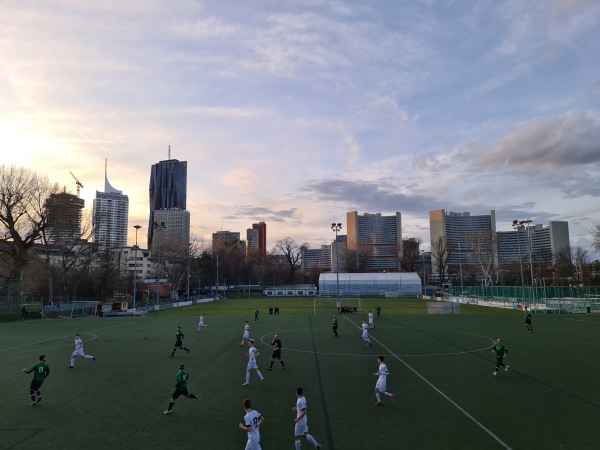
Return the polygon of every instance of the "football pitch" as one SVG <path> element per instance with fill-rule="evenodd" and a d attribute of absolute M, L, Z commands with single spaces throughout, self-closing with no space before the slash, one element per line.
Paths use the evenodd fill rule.
<path fill-rule="evenodd" d="M 181 316 L 36 320 L 0 324 L 0 383 L 3 403 L 0 412 L 0 449 L 27 449 L 40 446 L 53 449 L 243 449 L 248 438 L 238 427 L 243 417 L 242 400 L 247 397 L 266 419 L 261 429 L 262 449 L 293 449 L 295 388 L 302 385 L 307 400 L 309 433 L 326 449 L 600 449 L 600 399 L 598 343 L 600 336 L 600 315 L 534 315 L 534 333 L 526 333 L 522 314 L 469 314 L 447 315 L 406 314 L 382 315 L 371 332 L 373 347 L 365 346 L 358 327 L 367 314 L 339 315 L 338 338 L 331 331 L 332 315 L 261 315 L 255 324 L 253 315 L 207 315 L 203 306 L 194 305 Z M 44 354 L 52 372 L 42 386 L 43 402 L 30 407 L 29 384 L 33 375 L 20 372 L 37 361 L 39 354 Z M 248 347 L 240 348 L 245 319 L 260 353 L 257 363 L 267 382 L 263 385 L 253 370 L 248 388 L 244 386 Z M 382 396 L 383 406 L 374 406 L 377 356 L 383 355 L 389 369 L 388 391 L 395 393 L 395 401 Z M 169 404 L 180 362 L 189 374 L 188 390 L 201 400 L 178 398 L 170 416 L 162 414 Z M 491 350 L 495 338 L 502 337 L 508 350 L 509 370 L 494 377 L 495 357 Z M 87 353 L 95 356 L 97 361 L 77 359 L 73 370 L 68 368 L 75 333 L 80 333 Z M 268 372 L 272 350 L 270 343 L 275 333 L 282 339 L 285 371 L 277 361 Z M 190 354 L 180 350 L 170 359 L 177 325 L 182 327 Z M 196 332 L 200 312 L 209 326 Z M 305 439 L 301 448 L 313 448 Z"/>

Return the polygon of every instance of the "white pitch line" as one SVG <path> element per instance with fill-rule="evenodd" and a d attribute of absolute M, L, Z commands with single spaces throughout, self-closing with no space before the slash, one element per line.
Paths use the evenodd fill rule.
<path fill-rule="evenodd" d="M 43 340 L 17 346 L 1 349 L 0 348 L 0 353 L 16 349 L 30 346 L 47 342 L 55 341 L 60 339 L 64 339 L 73 336 L 72 333 L 68 335 L 62 336 L 50 339 Z M 117 327 L 130 324 L 135 322 L 130 322 L 121 324 L 100 328 L 92 330 L 90 331 L 99 331 L 103 330 Z M 88 332 L 81 332 L 87 334 L 92 334 L 94 333 Z M 95 335 L 97 339 L 97 335 Z"/>
<path fill-rule="evenodd" d="M 370 335 L 368 335 L 382 347 L 388 351 L 390 355 L 394 357 L 423 381 L 433 389 L 451 404 L 468 418 L 478 426 L 507 450 L 512 450 L 511 448 L 490 430 L 449 397 L 434 385 L 415 369 L 394 353 L 377 339 Z M 359 326 L 343 315 L 343 317 L 358 328 L 361 329 Z"/>

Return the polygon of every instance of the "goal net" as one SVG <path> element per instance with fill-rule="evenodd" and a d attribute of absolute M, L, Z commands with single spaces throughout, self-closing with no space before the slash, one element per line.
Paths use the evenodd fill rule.
<path fill-rule="evenodd" d="M 362 299 L 359 297 L 340 297 L 339 302 L 337 298 L 333 297 L 314 297 L 314 314 L 327 314 L 362 313 Z"/>
<path fill-rule="evenodd" d="M 68 318 L 89 317 L 96 316 L 97 312 L 98 305 L 98 301 L 73 301 L 65 306 L 65 309 L 61 308 L 61 318 Z"/>

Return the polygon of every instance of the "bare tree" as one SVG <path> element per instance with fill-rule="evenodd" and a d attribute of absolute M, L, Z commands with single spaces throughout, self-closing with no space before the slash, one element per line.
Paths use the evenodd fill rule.
<path fill-rule="evenodd" d="M 443 283 L 446 278 L 448 263 L 450 258 L 454 252 L 455 248 L 453 244 L 447 242 L 444 236 L 440 236 L 437 240 L 431 243 L 431 250 L 432 268 L 435 268 L 439 278 L 440 284 Z"/>
<path fill-rule="evenodd" d="M 496 233 L 491 231 L 476 231 L 465 235 L 465 244 L 470 252 L 476 260 L 482 275 L 482 278 L 486 286 L 492 283 L 492 276 L 495 267 L 496 247 Z"/>
<path fill-rule="evenodd" d="M 400 256 L 400 270 L 407 272 L 415 272 L 420 260 L 420 244 L 422 243 L 422 239 L 420 237 L 416 238 L 403 238 L 402 243 L 402 252 Z"/>
<path fill-rule="evenodd" d="M 293 282 L 296 272 L 300 268 L 301 246 L 296 243 L 295 240 L 290 237 L 286 237 L 277 241 L 273 249 L 272 254 L 281 255 L 285 260 L 288 272 L 288 278 L 289 282 Z M 303 246 L 309 246 L 306 242 Z"/>
<path fill-rule="evenodd" d="M 594 248 L 598 251 L 600 251 L 600 224 L 595 224 L 591 231 L 592 237 L 592 244 Z"/>
<path fill-rule="evenodd" d="M 340 272 L 351 273 L 363 273 L 367 272 L 367 263 L 371 253 L 369 246 L 363 244 L 359 244 L 353 249 L 346 249 L 341 255 L 339 263 L 340 268 Z"/>
<path fill-rule="evenodd" d="M 22 277 L 24 268 L 28 261 L 28 252 L 40 238 L 41 234 L 48 226 L 48 214 L 46 203 L 51 194 L 58 193 L 61 188 L 55 183 L 51 183 L 48 178 L 28 169 L 14 166 L 8 167 L 2 165 L 0 169 L 0 238 L 5 240 L 7 245 L 0 246 L 0 256 L 5 264 L 1 266 L 6 270 L 2 273 L 3 277 L 19 281 L 15 283 L 9 283 L 15 290 L 20 291 L 19 284 Z M 9 295 L 14 296 L 15 292 L 10 292 Z"/>

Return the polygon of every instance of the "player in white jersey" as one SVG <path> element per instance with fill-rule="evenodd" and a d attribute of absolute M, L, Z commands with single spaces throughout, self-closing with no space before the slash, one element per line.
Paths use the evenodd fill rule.
<path fill-rule="evenodd" d="M 86 359 L 92 359 L 96 361 L 95 357 L 91 355 L 84 355 L 83 344 L 79 334 L 76 334 L 74 343 L 75 347 L 74 351 L 72 354 L 70 361 L 70 366 L 67 368 L 74 368 L 75 358 L 80 357 Z"/>
<path fill-rule="evenodd" d="M 309 442 L 318 449 L 321 449 L 321 445 L 308 433 L 307 418 L 307 404 L 306 399 L 303 395 L 303 388 L 299 386 L 296 390 L 296 398 L 297 396 L 296 406 L 292 408 L 292 412 L 296 412 L 296 417 L 294 420 L 295 426 L 294 437 L 296 450 L 301 450 L 301 438 L 305 438 Z"/>
<path fill-rule="evenodd" d="M 247 354 L 249 359 L 246 371 L 246 382 L 241 386 L 248 386 L 250 378 L 250 370 L 254 369 L 261 380 L 262 384 L 265 384 L 265 379 L 259 369 L 257 365 L 256 358 L 259 354 L 258 350 L 254 346 L 254 340 L 250 339 L 248 343 L 249 347 L 249 351 Z"/>
<path fill-rule="evenodd" d="M 249 332 L 250 327 L 248 323 L 248 321 L 245 321 L 243 337 L 241 343 L 240 342 L 240 347 L 243 347 L 246 340 L 250 341 Z"/>
<path fill-rule="evenodd" d="M 368 315 L 368 319 L 369 327 L 371 328 L 375 328 L 374 321 L 374 316 L 371 310 L 369 310 Z"/>
<path fill-rule="evenodd" d="M 368 332 L 368 326 L 367 324 L 363 319 L 361 329 L 362 327 L 362 338 L 366 343 L 368 346 L 372 346 L 371 340 L 370 340 Z"/>
<path fill-rule="evenodd" d="M 261 450 L 260 441 L 260 433 L 259 429 L 265 419 L 258 411 L 252 410 L 250 398 L 243 401 L 243 407 L 246 412 L 243 423 L 239 423 L 239 428 L 247 432 L 248 439 L 245 450 Z"/>
<path fill-rule="evenodd" d="M 204 319 L 203 315 L 200 315 L 199 320 L 199 322 L 197 332 L 199 332 L 201 328 L 210 326 L 204 324 Z"/>
<path fill-rule="evenodd" d="M 384 394 L 386 396 L 391 397 L 392 401 L 396 400 L 395 399 L 395 394 L 387 392 L 387 377 L 389 373 L 387 366 L 384 362 L 384 356 L 378 356 L 378 362 L 379 364 L 378 371 L 373 374 L 378 377 L 375 388 L 375 394 L 377 401 L 374 406 L 378 406 L 382 405 L 380 394 Z"/>

